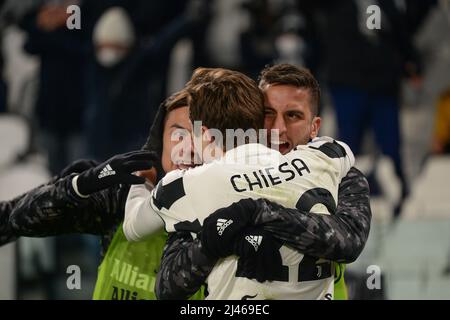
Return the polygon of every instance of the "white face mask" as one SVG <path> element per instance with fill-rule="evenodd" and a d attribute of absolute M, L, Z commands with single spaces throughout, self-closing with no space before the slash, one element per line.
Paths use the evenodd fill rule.
<path fill-rule="evenodd" d="M 126 51 L 114 49 L 115 48 L 103 48 L 96 51 L 96 57 L 98 62 L 104 67 L 109 68 L 114 66 L 118 64 L 126 55 Z"/>

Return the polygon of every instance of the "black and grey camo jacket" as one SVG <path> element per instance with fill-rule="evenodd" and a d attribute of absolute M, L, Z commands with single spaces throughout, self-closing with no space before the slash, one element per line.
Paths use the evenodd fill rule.
<path fill-rule="evenodd" d="M 89 234 L 101 236 L 102 248 L 102 254 L 106 251 L 118 226 L 123 221 L 125 205 L 129 189 L 128 185 L 120 185 L 92 194 L 87 198 L 81 198 L 76 195 L 71 186 L 74 174 L 55 180 L 48 184 L 35 188 L 8 205 L 5 211 L 1 213 L 2 223 L 8 225 L 0 228 L 6 228 L 15 237 L 11 241 L 20 236 L 33 237 L 43 237 L 67 234 Z"/>

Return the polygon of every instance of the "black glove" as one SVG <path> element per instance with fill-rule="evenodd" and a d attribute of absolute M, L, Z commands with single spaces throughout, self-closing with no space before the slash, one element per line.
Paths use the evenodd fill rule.
<path fill-rule="evenodd" d="M 158 158 L 154 152 L 144 151 L 134 151 L 127 153 L 114 156 L 105 162 L 80 174 L 77 179 L 77 183 L 78 193 L 82 195 L 87 195 L 107 188 L 119 184 L 141 184 L 145 183 L 145 178 L 134 175 L 132 173 L 137 171 L 151 169 Z"/>
<path fill-rule="evenodd" d="M 84 171 L 99 165 L 98 161 L 93 160 L 89 160 L 81 159 L 82 160 L 77 160 L 72 163 L 62 170 L 60 174 L 59 173 L 59 177 L 64 177 L 73 173 L 80 173 L 84 172 Z"/>
<path fill-rule="evenodd" d="M 277 240 L 267 231 L 266 231 L 261 227 L 247 227 L 234 242 L 234 248 L 233 253 L 238 256 L 239 256 L 237 276 L 243 276 L 251 279 L 255 279 L 260 282 L 278 280 L 281 278 L 282 270 L 282 258 L 279 250 L 282 245 L 282 243 Z"/>
<path fill-rule="evenodd" d="M 257 203 L 251 199 L 244 199 L 236 202 L 225 208 L 218 209 L 204 220 L 202 229 L 199 235 L 203 252 L 209 257 L 214 258 L 227 257 L 233 253 L 233 244 L 238 235 L 241 234 L 243 229 L 251 223 L 252 223 L 254 214 L 257 209 Z"/>

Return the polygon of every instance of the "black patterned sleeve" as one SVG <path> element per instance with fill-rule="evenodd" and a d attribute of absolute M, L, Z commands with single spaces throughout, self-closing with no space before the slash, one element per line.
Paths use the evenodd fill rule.
<path fill-rule="evenodd" d="M 187 299 L 200 289 L 209 274 L 215 265 L 216 260 L 209 258 L 202 253 L 200 240 L 192 238 L 191 234 L 187 232 L 177 232 L 169 234 L 169 238 L 166 245 L 161 262 L 161 266 L 157 276 L 155 291 L 157 298 L 162 300 L 179 299 Z"/>
<path fill-rule="evenodd" d="M 38 237 L 51 236 L 72 233 L 84 233 L 98 235 L 103 235 L 109 231 L 123 219 L 124 207 L 129 187 L 119 186 L 95 193 L 86 198 L 81 198 L 76 195 L 71 186 L 71 181 L 74 174 L 57 180 L 52 183 L 38 187 L 28 192 L 15 206 L 10 217 L 10 225 L 17 236 Z"/>
<path fill-rule="evenodd" d="M 255 225 L 261 225 L 275 237 L 302 253 L 344 263 L 350 263 L 356 260 L 362 251 L 369 235 L 371 218 L 371 211 L 369 197 L 369 188 L 367 180 L 361 172 L 355 168 L 351 169 L 339 186 L 338 203 L 336 212 L 330 215 L 318 214 L 303 212 L 296 209 L 288 209 L 271 202 L 261 199 L 256 201 L 263 202 L 255 220 Z"/>
<path fill-rule="evenodd" d="M 22 195 L 12 200 L 8 201 L 1 201 L 0 204 L 0 247 L 10 242 L 15 241 L 18 237 L 11 226 L 10 221 L 11 214 L 17 203 L 21 199 L 26 195 Z"/>

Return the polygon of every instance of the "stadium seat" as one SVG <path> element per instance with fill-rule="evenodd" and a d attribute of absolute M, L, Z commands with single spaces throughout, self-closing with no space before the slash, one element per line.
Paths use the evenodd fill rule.
<path fill-rule="evenodd" d="M 412 192 L 410 197 L 404 207 L 403 217 L 412 219 L 421 218 L 450 218 L 450 168 L 450 156 L 434 156 L 428 160 L 422 172 L 413 183 Z"/>
<path fill-rule="evenodd" d="M 22 118 L 18 116 L 6 114 L 0 116 L 0 146 L 2 151 L 0 153 L 0 166 L 8 163 L 15 160 L 18 154 L 25 152 L 28 146 L 29 134 L 29 128 L 27 122 Z"/>
<path fill-rule="evenodd" d="M 35 157 L 31 157 L 22 162 L 16 162 L 18 155 L 25 153 L 28 147 L 28 142 L 29 136 L 28 125 L 22 118 L 12 115 L 2 115 L 0 119 L 0 159 L 0 201 L 5 200 L 9 200 L 49 180 L 49 175 L 45 166 L 45 162 Z M 16 254 L 15 243 L 0 248 L 0 290 L 0 299 L 15 299 L 15 276 L 18 267 L 15 264 L 15 258 Z M 48 247 L 48 239 L 39 239 L 23 238 L 19 245 L 27 247 L 32 241 L 35 246 Z"/>

